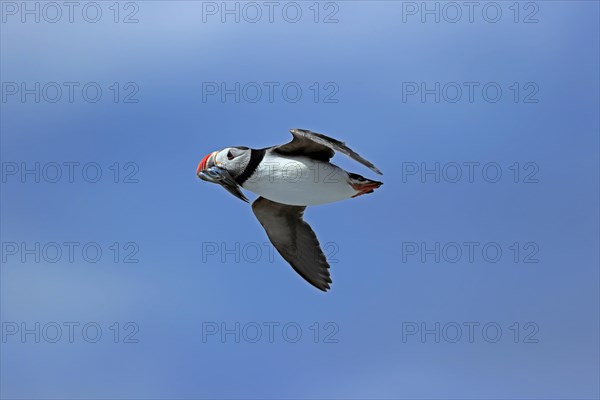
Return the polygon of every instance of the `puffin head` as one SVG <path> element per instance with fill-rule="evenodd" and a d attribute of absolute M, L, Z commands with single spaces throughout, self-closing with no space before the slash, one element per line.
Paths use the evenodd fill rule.
<path fill-rule="evenodd" d="M 246 168 L 250 161 L 251 150 L 246 147 L 239 146 L 226 148 L 213 152 L 203 157 L 198 166 L 196 174 L 200 178 L 200 173 L 213 166 L 217 166 L 228 171 L 231 177 L 235 178 L 241 174 Z"/>
<path fill-rule="evenodd" d="M 196 174 L 201 179 L 212 183 L 216 183 L 220 185 L 236 197 L 248 203 L 248 200 L 240 189 L 241 186 L 237 183 L 236 178 L 241 175 L 246 168 L 250 161 L 251 155 L 251 149 L 244 147 L 229 147 L 206 155 L 199 163 Z"/>

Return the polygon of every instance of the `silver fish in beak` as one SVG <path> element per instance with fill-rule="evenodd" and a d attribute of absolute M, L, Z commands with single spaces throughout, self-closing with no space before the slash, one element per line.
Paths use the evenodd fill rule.
<path fill-rule="evenodd" d="M 216 183 L 222 186 L 229 192 L 236 197 L 248 203 L 249 201 L 241 191 L 239 186 L 231 176 L 227 170 L 216 166 L 212 166 L 206 169 L 198 171 L 198 177 L 203 180 L 212 183 Z"/>

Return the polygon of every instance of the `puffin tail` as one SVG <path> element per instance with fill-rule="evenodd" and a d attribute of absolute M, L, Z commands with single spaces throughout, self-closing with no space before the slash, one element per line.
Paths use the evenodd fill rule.
<path fill-rule="evenodd" d="M 380 187 L 384 183 L 382 182 L 369 179 L 357 174 L 352 173 L 348 173 L 349 177 L 349 183 L 352 187 L 357 193 L 351 197 L 353 198 L 365 194 L 372 193 L 376 189 Z"/>

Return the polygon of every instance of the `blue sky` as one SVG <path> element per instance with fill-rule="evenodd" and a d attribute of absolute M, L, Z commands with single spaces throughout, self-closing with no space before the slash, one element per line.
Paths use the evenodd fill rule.
<path fill-rule="evenodd" d="M 272 10 L 259 1 L 260 19 L 246 3 L 238 3 L 239 16 L 225 13 L 220 2 L 143 1 L 130 3 L 99 2 L 100 15 L 86 3 L 60 13 L 39 3 L 39 23 L 16 2 L 2 2 L 1 47 L 1 287 L 0 396 L 8 398 L 599 398 L 599 175 L 599 50 L 598 2 L 514 2 L 482 3 L 472 10 L 438 2 L 439 22 L 417 2 L 361 1 L 280 3 Z M 266 235 L 246 204 L 194 176 L 201 157 L 224 146 L 243 145 L 257 148 L 286 142 L 293 127 L 315 130 L 343 140 L 382 170 L 384 185 L 372 195 L 308 209 L 306 214 L 331 260 L 332 290 L 323 294 L 305 283 L 266 243 Z M 352 172 L 379 179 L 363 167 L 338 154 L 333 161 Z"/>

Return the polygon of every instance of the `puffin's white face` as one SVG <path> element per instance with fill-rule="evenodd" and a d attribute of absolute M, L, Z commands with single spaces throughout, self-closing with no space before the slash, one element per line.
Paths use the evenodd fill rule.
<path fill-rule="evenodd" d="M 248 164 L 250 159 L 251 150 L 249 148 L 241 147 L 230 147 L 209 154 L 202 159 L 198 166 L 197 174 L 213 166 L 217 166 L 225 169 L 234 177 L 235 177 L 242 173 Z"/>

